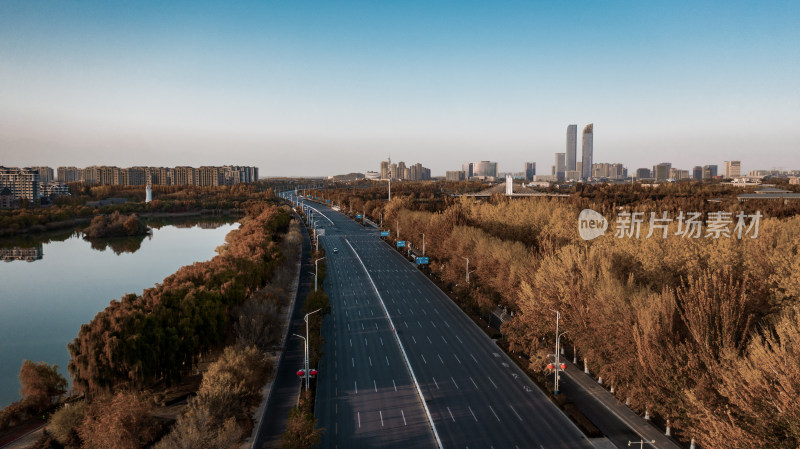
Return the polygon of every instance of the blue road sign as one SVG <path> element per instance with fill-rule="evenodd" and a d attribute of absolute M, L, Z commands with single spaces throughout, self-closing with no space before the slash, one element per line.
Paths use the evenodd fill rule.
<path fill-rule="evenodd" d="M 381 237 L 389 237 L 390 235 L 390 231 L 381 231 L 380 234 Z"/>
<path fill-rule="evenodd" d="M 416 257 L 416 264 L 429 264 L 429 258 L 427 257 Z"/>
<path fill-rule="evenodd" d="M 362 219 L 362 215 L 361 214 L 357 214 L 356 217 L 358 219 Z"/>
<path fill-rule="evenodd" d="M 400 247 L 405 247 L 405 243 L 407 242 L 403 241 L 397 241 L 397 245 L 398 249 Z"/>

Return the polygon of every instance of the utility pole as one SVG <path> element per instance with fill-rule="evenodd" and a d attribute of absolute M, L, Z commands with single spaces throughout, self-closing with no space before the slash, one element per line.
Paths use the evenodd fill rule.
<path fill-rule="evenodd" d="M 309 328 L 308 319 L 310 315 L 318 312 L 322 309 L 318 309 L 314 311 L 309 313 L 304 316 L 304 320 L 306 325 L 306 337 L 305 341 L 306 345 L 305 353 L 306 351 L 305 360 L 305 370 L 306 390 L 310 389 L 309 388 L 310 372 L 310 354 L 308 341 L 309 335 Z"/>
<path fill-rule="evenodd" d="M 323 258 L 316 259 L 315 262 L 315 287 L 314 291 L 317 291 L 318 289 L 318 262 L 321 260 L 326 259 L 326 257 L 321 257 Z"/>
<path fill-rule="evenodd" d="M 423 232 L 422 237 L 422 255 L 424 258 L 425 254 L 425 236 Z"/>
<path fill-rule="evenodd" d="M 465 276 L 466 280 L 466 284 L 469 285 L 469 260 L 467 257 L 463 257 L 462 255 L 462 258 L 466 260 L 466 268 L 465 272 L 466 274 Z"/>

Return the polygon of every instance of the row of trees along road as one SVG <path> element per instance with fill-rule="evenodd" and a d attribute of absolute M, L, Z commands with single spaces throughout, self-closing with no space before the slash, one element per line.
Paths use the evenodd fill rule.
<path fill-rule="evenodd" d="M 409 196 L 393 195 L 392 202 L 361 198 L 368 215 L 376 219 L 382 214 L 385 227 L 395 232 L 398 223 L 402 238 L 420 246 L 423 232 L 432 270 L 447 284 L 464 283 L 465 257 L 469 257 L 471 273 L 467 307 L 488 312 L 499 305 L 515 313 L 502 329 L 509 349 L 529 357 L 531 369 L 544 372 L 554 335 L 554 309 L 561 312 L 565 346 L 575 346 L 594 374 L 599 376 L 635 409 L 669 420 L 680 439 L 696 438 L 703 447 L 728 448 L 780 448 L 800 446 L 800 266 L 800 209 L 796 203 L 768 202 L 739 204 L 729 198 L 717 203 L 705 199 L 732 193 L 721 185 L 667 186 L 651 189 L 634 186 L 588 186 L 566 198 L 507 199 L 499 196 L 487 201 L 435 197 L 433 201 L 420 201 L 420 193 Z M 671 224 L 668 237 L 636 238 L 616 238 L 612 226 L 606 235 L 587 242 L 577 235 L 578 212 L 589 207 L 611 218 L 622 204 L 628 211 L 667 211 L 673 218 L 681 211 L 720 211 L 763 212 L 758 238 L 686 238 L 675 235 L 677 223 Z M 319 195 L 344 201 L 360 197 L 357 189 L 319 191 Z"/>

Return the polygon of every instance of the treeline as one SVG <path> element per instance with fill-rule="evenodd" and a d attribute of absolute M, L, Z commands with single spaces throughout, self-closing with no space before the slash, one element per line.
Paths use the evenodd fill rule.
<path fill-rule="evenodd" d="M 109 392 L 120 386 L 140 387 L 148 383 L 163 381 L 168 384 L 177 380 L 194 366 L 204 352 L 220 344 L 223 340 L 230 324 L 229 312 L 249 295 L 265 284 L 282 258 L 275 241 L 281 232 L 285 232 L 290 220 L 287 213 L 265 202 L 248 204 L 246 217 L 242 219 L 240 229 L 227 234 L 226 245 L 219 247 L 219 255 L 210 260 L 184 267 L 141 295 L 128 294 L 119 301 L 114 301 L 88 324 L 82 326 L 77 338 L 68 345 L 71 356 L 69 367 L 75 389 L 89 396 Z"/>
<path fill-rule="evenodd" d="M 273 198 L 272 190 L 264 190 L 264 186 L 258 183 L 213 187 L 181 186 L 153 186 L 153 201 L 144 204 L 145 196 L 144 187 L 116 186 L 97 186 L 93 187 L 80 183 L 70 184 L 71 197 L 59 197 L 53 205 L 47 207 L 0 210 L 0 235 L 11 235 L 21 232 L 41 232 L 58 228 L 64 223 L 69 225 L 76 220 L 86 220 L 97 214 L 110 214 L 116 211 L 124 214 L 139 213 L 178 213 L 209 210 L 241 211 L 248 202 Z M 127 198 L 129 202 L 95 208 L 84 205 L 88 201 L 95 201 L 112 197 Z"/>
<path fill-rule="evenodd" d="M 158 416 L 156 405 L 179 400 L 185 392 L 185 384 L 174 390 L 162 388 L 164 379 L 146 381 L 147 388 L 129 388 L 136 383 L 124 378 L 110 391 L 91 394 L 88 400 L 65 406 L 54 413 L 37 447 L 60 448 L 131 448 L 154 447 L 159 449 L 194 448 L 228 449 L 237 445 L 241 438 L 252 431 L 252 414 L 261 400 L 261 388 L 273 375 L 274 359 L 266 354 L 280 341 L 280 311 L 290 303 L 290 287 L 295 277 L 302 239 L 300 223 L 294 220 L 286 224 L 286 209 L 254 204 L 250 208 L 240 230 L 229 235 L 227 244 L 219 249 L 221 255 L 212 260 L 216 264 L 205 264 L 206 271 L 179 272 L 165 280 L 165 285 L 178 285 L 187 288 L 187 305 L 197 289 L 219 289 L 208 281 L 218 276 L 219 266 L 230 263 L 238 264 L 237 260 L 252 252 L 257 262 L 270 262 L 261 266 L 270 283 L 250 294 L 241 304 L 230 307 L 226 314 L 232 323 L 222 340 L 228 346 L 207 348 L 203 353 L 203 359 L 211 361 L 206 368 L 198 367 L 203 373 L 199 386 L 173 424 Z M 191 318 L 202 318 L 207 310 L 216 313 L 205 304 L 198 304 Z M 139 340 L 146 335 L 139 334 L 125 337 Z M 280 265 L 276 267 L 269 261 L 281 261 Z M 158 304 L 147 313 L 166 305 Z M 118 340 L 123 335 L 107 335 Z M 203 286 L 197 283 L 204 277 Z M 186 319 L 176 316 L 178 322 Z M 166 331 L 174 334 L 180 331 Z"/>
<path fill-rule="evenodd" d="M 760 223 L 758 238 L 686 238 L 675 235 L 677 224 L 673 222 L 666 237 L 647 237 L 647 222 L 640 238 L 616 238 L 612 223 L 606 235 L 586 243 L 577 235 L 578 214 L 583 207 L 601 211 L 610 219 L 624 203 L 627 210 L 667 211 L 674 217 L 681 211 L 755 211 L 759 204 L 697 202 L 688 187 L 677 184 L 642 192 L 636 187 L 616 186 L 577 191 L 568 198 L 538 199 L 446 200 L 447 206 L 432 213 L 410 198 L 396 197 L 378 210 L 394 237 L 398 223 L 402 238 L 420 247 L 423 233 L 433 273 L 454 289 L 466 310 L 486 314 L 501 305 L 514 313 L 502 330 L 509 350 L 529 356 L 531 369 L 544 373 L 555 327 L 554 309 L 561 311 L 561 331 L 567 332 L 562 342 L 588 361 L 590 370 L 634 408 L 668 421 L 682 439 L 696 438 L 703 447 L 728 448 L 767 447 L 798 447 L 800 438 L 800 304 L 800 217 L 790 217 L 794 206 L 775 203 Z M 469 258 L 470 284 L 465 286 L 465 257 Z M 718 186 L 710 185 L 704 195 L 716 195 Z"/>
<path fill-rule="evenodd" d="M 125 237 L 145 235 L 148 231 L 141 219 L 135 214 L 125 215 L 116 210 L 115 212 L 108 216 L 104 215 L 98 215 L 93 218 L 89 226 L 83 230 L 85 239 L 92 239 L 112 237 Z"/>

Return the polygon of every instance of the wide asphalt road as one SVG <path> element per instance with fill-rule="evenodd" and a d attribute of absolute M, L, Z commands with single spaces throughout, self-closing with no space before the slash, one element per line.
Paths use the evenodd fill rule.
<path fill-rule="evenodd" d="M 318 381 L 316 413 L 320 426 L 327 428 L 322 447 L 336 448 L 379 447 L 512 448 L 591 448 L 591 443 L 573 424 L 482 331 L 434 284 L 411 263 L 380 240 L 376 232 L 363 227 L 341 214 L 315 203 L 308 203 L 325 233 L 320 239 L 328 258 L 328 274 L 324 286 L 331 299 L 332 313 L 322 329 L 326 343 Z"/>

